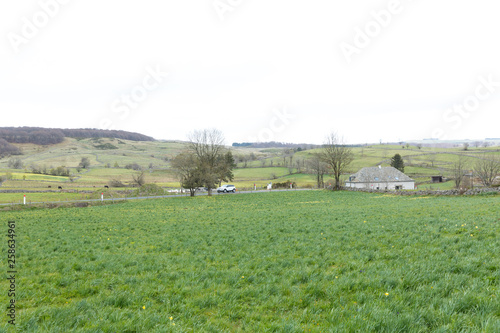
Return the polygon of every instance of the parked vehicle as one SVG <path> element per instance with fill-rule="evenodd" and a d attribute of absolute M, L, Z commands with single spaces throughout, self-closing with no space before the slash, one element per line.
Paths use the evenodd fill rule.
<path fill-rule="evenodd" d="M 234 193 L 236 192 L 236 187 L 233 185 L 222 185 L 221 187 L 217 188 L 217 192 L 220 193 L 222 192 L 225 193 L 231 192 Z"/>

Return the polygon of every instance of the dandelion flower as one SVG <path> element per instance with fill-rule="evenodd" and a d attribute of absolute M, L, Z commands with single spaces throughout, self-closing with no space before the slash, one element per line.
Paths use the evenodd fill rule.
<path fill-rule="evenodd" d="M 145 309 L 145 306 L 141 307 L 144 309 Z"/>
<path fill-rule="evenodd" d="M 244 279 L 244 276 L 242 276 L 242 279 Z"/>
<path fill-rule="evenodd" d="M 174 320 L 173 319 L 172 315 L 171 317 L 169 317 L 170 320 Z"/>
<path fill-rule="evenodd" d="M 385 296 L 389 296 L 389 293 L 387 292 L 386 291 Z"/>

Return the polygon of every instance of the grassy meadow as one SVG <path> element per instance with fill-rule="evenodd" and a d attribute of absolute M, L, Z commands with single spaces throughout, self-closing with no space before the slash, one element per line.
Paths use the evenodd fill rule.
<path fill-rule="evenodd" d="M 313 190 L 138 201 L 82 208 L 34 209 L 0 213 L 5 236 L 8 220 L 17 221 L 17 328 L 19 332 L 385 332 L 500 332 L 500 196 L 452 197 L 409 197 L 351 192 L 333 192 Z M 0 280 L 0 304 L 7 305 L 8 281 Z M 7 316 L 0 318 L 0 332 L 8 331 Z M 7 240 L 4 236 L 1 253 L 6 253 Z"/>

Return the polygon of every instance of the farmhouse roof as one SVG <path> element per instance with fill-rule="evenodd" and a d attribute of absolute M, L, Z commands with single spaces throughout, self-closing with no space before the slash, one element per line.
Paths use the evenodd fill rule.
<path fill-rule="evenodd" d="M 352 175 L 349 180 L 351 182 L 365 183 L 378 182 L 408 182 L 415 181 L 397 169 L 393 167 L 365 167 L 360 170 L 356 173 Z"/>

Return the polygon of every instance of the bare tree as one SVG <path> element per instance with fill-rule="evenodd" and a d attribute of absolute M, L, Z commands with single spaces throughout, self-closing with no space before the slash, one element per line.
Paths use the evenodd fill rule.
<path fill-rule="evenodd" d="M 13 158 L 15 159 L 10 159 L 8 162 L 8 167 L 11 168 L 17 169 L 21 169 L 25 166 L 20 158 Z"/>
<path fill-rule="evenodd" d="M 146 183 L 145 179 L 145 175 L 144 171 L 141 171 L 137 173 L 132 175 L 133 183 L 134 184 L 140 187 L 144 185 Z"/>
<path fill-rule="evenodd" d="M 341 175 L 346 172 L 348 167 L 353 160 L 353 155 L 352 148 L 345 145 L 340 137 L 335 132 L 331 132 L 327 137 L 320 154 L 322 161 L 326 163 L 330 168 L 335 180 L 335 189 L 341 189 L 340 179 Z"/>
<path fill-rule="evenodd" d="M 324 175 L 328 173 L 328 165 L 324 162 L 323 161 L 320 155 L 320 154 L 315 153 L 312 158 L 308 160 L 308 168 L 315 174 L 318 188 L 323 188 L 324 186 Z"/>
<path fill-rule="evenodd" d="M 456 188 L 459 189 L 464 179 L 465 175 L 468 170 L 468 166 L 469 164 L 465 156 L 461 155 L 459 155 L 457 160 L 452 166 L 452 174 L 454 179 L 455 185 Z"/>
<path fill-rule="evenodd" d="M 83 157 L 81 160 L 80 164 L 79 162 L 79 167 L 83 168 L 88 169 L 91 163 L 90 162 L 89 158 L 87 157 Z"/>
<path fill-rule="evenodd" d="M 464 143 L 463 146 L 463 150 L 466 151 L 467 151 L 469 147 L 469 143 Z"/>
<path fill-rule="evenodd" d="M 193 132 L 189 137 L 190 141 L 188 145 L 190 151 L 196 156 L 201 177 L 203 178 L 203 183 L 207 190 L 210 197 L 211 191 L 215 187 L 218 182 L 217 168 L 218 156 L 224 153 L 224 137 L 221 131 L 214 129 L 206 129 L 204 130 L 198 130 Z"/>
<path fill-rule="evenodd" d="M 497 156 L 489 156 L 485 154 L 481 158 L 477 160 L 474 166 L 474 172 L 476 176 L 480 179 L 482 184 L 487 187 L 492 185 L 498 175 L 500 175 L 500 158 Z"/>
<path fill-rule="evenodd" d="M 302 164 L 303 166 L 303 160 L 301 160 L 297 159 L 296 161 L 296 165 L 297 173 L 301 173 L 302 172 L 301 165 Z"/>
<path fill-rule="evenodd" d="M 428 158 L 428 159 L 431 163 L 432 167 L 434 167 L 434 164 L 436 160 L 436 155 L 437 154 L 433 153 L 429 155 Z"/>

